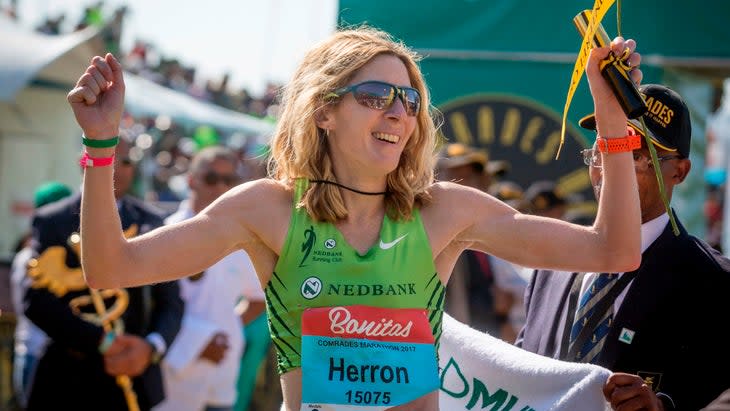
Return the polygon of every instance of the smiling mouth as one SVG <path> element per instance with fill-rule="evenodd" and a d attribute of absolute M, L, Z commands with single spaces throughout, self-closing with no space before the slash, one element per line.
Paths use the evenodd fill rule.
<path fill-rule="evenodd" d="M 396 135 L 389 134 L 377 132 L 372 134 L 375 138 L 381 141 L 383 141 L 394 144 L 398 143 L 400 137 Z"/>

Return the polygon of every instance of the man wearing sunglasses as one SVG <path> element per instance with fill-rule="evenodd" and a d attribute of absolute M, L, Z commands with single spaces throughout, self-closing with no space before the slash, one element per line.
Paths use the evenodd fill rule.
<path fill-rule="evenodd" d="M 244 318 L 256 319 L 264 310 L 263 293 L 248 255 L 240 250 L 230 254 L 203 271 L 179 280 L 182 298 L 185 303 L 185 313 L 181 330 L 162 363 L 166 395 L 165 402 L 156 407 L 154 411 L 231 411 L 237 396 L 236 383 L 239 372 L 239 364 L 245 347 L 242 319 L 235 311 L 236 305 L 242 297 L 249 302 Z M 189 198 L 181 202 L 178 211 L 165 220 L 166 225 L 189 219 L 207 207 L 222 195 L 240 182 L 238 156 L 234 151 L 222 146 L 211 146 L 202 149 L 193 156 L 188 173 Z M 255 375 L 258 367 L 241 371 Z"/>
<path fill-rule="evenodd" d="M 696 410 L 707 404 L 730 384 L 730 373 L 724 372 L 730 365 L 730 353 L 727 348 L 727 341 L 716 337 L 717 328 L 726 325 L 730 306 L 726 295 L 730 285 L 730 262 L 704 242 L 691 235 L 679 224 L 679 236 L 674 235 L 662 198 L 648 148 L 644 140 L 640 148 L 632 151 L 641 207 L 642 263 L 636 271 L 622 273 L 570 273 L 539 270 L 534 272 L 526 294 L 527 322 L 518 338 L 517 345 L 530 351 L 560 359 L 598 364 L 615 372 L 609 379 L 604 391 L 614 407 L 621 404 L 628 409 L 663 410 Z M 644 85 L 640 89 L 650 109 L 644 118 L 649 136 L 657 155 L 659 171 L 669 200 L 676 185 L 681 184 L 690 172 L 691 127 L 689 110 L 676 92 L 662 85 Z M 596 196 L 600 196 L 603 179 L 602 157 L 595 146 L 582 152 Z M 630 130 L 643 136 L 643 128 L 638 120 L 628 120 Z M 580 121 L 580 126 L 592 129 L 596 126 L 591 114 Z"/>

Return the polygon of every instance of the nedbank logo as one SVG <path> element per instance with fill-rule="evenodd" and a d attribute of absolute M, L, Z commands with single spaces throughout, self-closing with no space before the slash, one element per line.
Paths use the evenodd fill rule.
<path fill-rule="evenodd" d="M 305 239 L 301 247 L 301 251 L 303 252 L 303 256 L 299 264 L 299 267 L 305 267 L 304 263 L 310 254 L 316 241 L 316 234 L 312 225 L 306 230 L 304 232 L 304 237 Z"/>
<path fill-rule="evenodd" d="M 306 279 L 302 284 L 301 289 L 301 293 L 304 298 L 308 299 L 312 299 L 318 296 L 322 289 L 322 283 L 320 279 L 313 276 Z"/>
<path fill-rule="evenodd" d="M 490 394 L 487 385 L 482 381 L 476 378 L 472 378 L 471 385 L 460 369 L 458 364 L 452 356 L 440 376 L 440 390 L 447 395 L 457 399 L 463 399 L 468 401 L 464 406 L 466 410 L 479 409 L 488 409 L 492 411 L 536 411 L 531 406 L 525 405 L 520 408 L 515 408 L 520 399 L 502 388 L 498 388 L 497 390 Z"/>

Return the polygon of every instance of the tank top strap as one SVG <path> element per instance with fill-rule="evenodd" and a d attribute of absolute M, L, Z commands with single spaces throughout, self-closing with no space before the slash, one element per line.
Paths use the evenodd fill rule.
<path fill-rule="evenodd" d="M 298 203 L 300 202 L 306 191 L 309 186 L 309 179 L 301 177 L 295 179 L 294 194 L 295 194 L 293 199 L 295 208 Z"/>

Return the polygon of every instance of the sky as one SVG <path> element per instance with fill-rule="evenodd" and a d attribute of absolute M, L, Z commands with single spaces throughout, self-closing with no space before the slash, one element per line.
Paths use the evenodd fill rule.
<path fill-rule="evenodd" d="M 268 80 L 281 84 L 287 81 L 308 48 L 331 33 L 335 27 L 338 0 L 208 0 L 200 1 L 178 0 L 106 0 L 104 4 L 105 16 L 110 16 L 115 9 L 126 4 L 129 10 L 123 27 L 122 50 L 128 51 L 137 39 L 154 44 L 159 53 L 167 58 L 178 58 L 184 65 L 196 67 L 201 78 L 219 80 L 224 72 L 230 72 L 232 87 L 246 87 L 253 95 L 260 95 Z M 32 27 L 40 25 L 47 16 L 54 17 L 65 14 L 64 31 L 70 31 L 79 20 L 85 7 L 97 2 L 93 0 L 17 0 L 19 19 L 22 25 Z"/>

